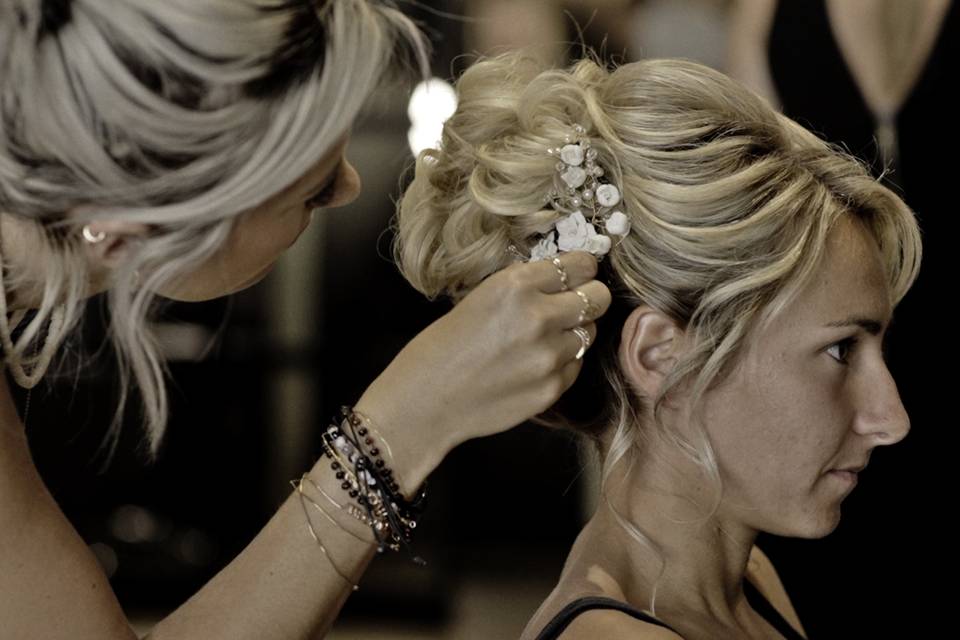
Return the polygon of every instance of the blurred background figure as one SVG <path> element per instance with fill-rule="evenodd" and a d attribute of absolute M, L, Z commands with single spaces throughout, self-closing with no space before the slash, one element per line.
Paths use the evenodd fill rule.
<path fill-rule="evenodd" d="M 519 49 L 544 62 L 564 64 L 579 51 L 578 36 L 581 31 L 585 41 L 600 50 L 612 61 L 627 61 L 655 57 L 686 57 L 719 69 L 723 68 L 726 50 L 728 0 L 521 0 L 513 2 L 506 0 L 473 0 L 465 3 L 471 19 L 466 30 L 466 51 L 494 54 L 509 49 Z"/>
<path fill-rule="evenodd" d="M 610 64 L 650 57 L 686 57 L 730 73 L 802 123 L 864 158 L 906 197 L 925 230 L 925 261 L 919 282 L 898 309 L 890 340 L 890 364 L 915 428 L 897 451 L 877 455 L 835 533 L 822 541 L 792 540 L 762 536 L 758 543 L 774 562 L 810 637 L 914 637 L 935 629 L 942 601 L 932 586 L 946 539 L 937 529 L 952 442 L 946 414 L 947 375 L 933 376 L 935 358 L 955 355 L 949 331 L 926 323 L 945 265 L 953 217 L 946 196 L 949 162 L 937 162 L 939 146 L 951 153 L 957 136 L 945 91 L 947 69 L 956 69 L 956 8 L 947 0 L 740 0 L 443 0 L 400 5 L 422 23 L 435 45 L 434 76 L 449 81 L 480 55 L 518 48 L 558 65 L 580 56 L 582 40 Z M 104 353 L 101 376 L 78 384 L 68 375 L 34 392 L 29 433 L 38 466 L 59 503 L 104 565 L 125 608 L 144 619 L 144 627 L 190 595 L 246 544 L 289 492 L 288 482 L 320 454 L 318 434 L 340 403 L 353 401 L 410 338 L 450 307 L 426 302 L 402 280 L 390 259 L 391 219 L 417 144 L 433 144 L 445 113 L 451 113 L 450 94 L 439 83 L 413 100 L 398 88 L 383 88 L 355 129 L 348 154 L 366 184 L 354 205 L 320 215 L 266 282 L 229 300 L 170 307 L 161 328 L 173 372 L 171 424 L 159 463 L 146 469 L 136 453 L 136 425 L 126 428 L 114 464 L 102 475 L 93 456 L 113 407 L 84 401 L 113 386 L 112 358 Z M 377 560 L 349 602 L 330 638 L 455 638 L 459 640 L 516 637 L 557 579 L 564 556 L 593 508 L 596 475 L 571 435 L 528 426 L 466 444 L 451 454 L 431 479 L 431 501 L 414 546 L 430 565 L 421 570 L 389 555 Z M 104 328 L 91 321 L 84 329 L 89 345 L 103 344 Z M 361 361 L 351 349 L 363 344 Z"/>

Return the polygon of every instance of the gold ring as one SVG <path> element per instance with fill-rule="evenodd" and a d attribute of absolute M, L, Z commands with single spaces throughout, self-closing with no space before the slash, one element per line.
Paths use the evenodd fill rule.
<path fill-rule="evenodd" d="M 579 290 L 575 290 L 575 292 L 580 298 L 583 303 L 583 308 L 580 312 L 578 319 L 578 324 L 584 324 L 588 319 L 591 313 L 595 308 L 592 304 L 588 296 L 583 292 Z"/>
<path fill-rule="evenodd" d="M 569 289 L 567 282 L 568 282 L 568 276 L 566 271 L 562 263 L 558 257 L 554 256 L 552 259 L 552 262 L 556 268 L 560 276 L 561 286 L 561 291 L 568 291 Z"/>

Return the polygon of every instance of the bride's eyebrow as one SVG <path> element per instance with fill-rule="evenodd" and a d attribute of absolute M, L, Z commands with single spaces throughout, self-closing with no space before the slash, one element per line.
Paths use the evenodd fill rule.
<path fill-rule="evenodd" d="M 871 335 L 875 336 L 879 335 L 883 330 L 884 323 L 873 318 L 858 316 L 852 316 L 845 319 L 831 322 L 823 325 L 827 327 L 837 327 L 858 326 Z"/>

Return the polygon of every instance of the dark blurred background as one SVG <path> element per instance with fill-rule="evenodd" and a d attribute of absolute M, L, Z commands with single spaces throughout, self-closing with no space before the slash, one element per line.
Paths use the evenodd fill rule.
<path fill-rule="evenodd" d="M 450 307 L 445 302 L 428 303 L 405 284 L 390 260 L 390 220 L 412 158 L 411 139 L 436 140 L 433 129 L 410 134 L 409 93 L 393 89 L 376 96 L 354 131 L 348 155 L 364 179 L 364 194 L 350 207 L 323 213 L 265 282 L 228 300 L 168 307 L 157 327 L 171 361 L 172 420 L 159 462 L 148 466 L 137 448 L 141 435 L 132 414 L 112 464 L 104 471 L 95 453 L 115 408 L 115 376 L 109 352 L 81 375 L 62 375 L 34 391 L 27 427 L 38 466 L 59 503 L 101 561 L 123 604 L 145 633 L 151 622 L 182 602 L 244 547 L 289 493 L 288 480 L 299 476 L 319 456 L 319 433 L 340 405 L 353 402 L 407 341 Z M 449 81 L 478 55 L 521 46 L 547 61 L 563 64 L 578 55 L 580 38 L 613 64 L 649 57 L 687 57 L 732 74 L 789 115 L 872 164 L 918 213 L 928 241 L 922 281 L 898 310 L 891 340 L 891 366 L 913 420 L 912 434 L 898 447 L 877 450 L 856 491 L 845 500 L 840 528 L 826 539 L 810 541 L 761 536 L 757 543 L 771 556 L 811 638 L 928 636 L 941 628 L 945 599 L 935 571 L 947 564 L 932 551 L 947 550 L 943 511 L 948 463 L 936 456 L 954 448 L 946 419 L 946 372 L 937 371 L 935 360 L 955 361 L 929 305 L 946 273 L 944 239 L 954 235 L 945 192 L 949 163 L 938 162 L 937 146 L 955 150 L 954 103 L 945 95 L 946 70 L 955 71 L 957 23 L 952 5 L 930 25 L 931 2 L 892 0 L 882 11 L 901 11 L 916 45 L 860 41 L 853 21 L 820 0 L 699 0 L 603 1 L 447 0 L 410 9 L 435 42 L 434 76 Z M 570 544 L 596 504 L 596 470 L 584 461 L 572 436 L 524 425 L 506 434 L 462 445 L 431 476 L 431 504 L 414 545 L 430 565 L 420 570 L 398 555 L 377 558 L 330 638 L 514 638 L 555 583 Z M 82 342 L 94 349 L 105 340 L 99 300 L 93 299 Z M 436 127 L 442 121 L 442 93 L 434 90 L 416 112 Z M 879 56 L 890 71 L 886 85 L 868 73 Z"/>

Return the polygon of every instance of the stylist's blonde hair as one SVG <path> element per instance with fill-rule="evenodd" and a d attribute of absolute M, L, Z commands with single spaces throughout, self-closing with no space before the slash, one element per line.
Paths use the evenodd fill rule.
<path fill-rule="evenodd" d="M 66 1 L 12 0 L 0 3 L 0 212 L 32 222 L 36 237 L 51 250 L 39 309 L 4 355 L 5 362 L 27 385 L 36 383 L 34 350 L 49 321 L 48 345 L 60 345 L 81 316 L 87 283 L 78 230 L 88 219 L 114 218 L 148 224 L 154 230 L 117 274 L 108 296 L 110 332 L 122 370 L 122 399 L 106 442 L 114 444 L 130 382 L 136 382 L 143 400 L 150 454 L 155 454 L 167 422 L 164 364 L 146 323 L 157 290 L 204 262 L 224 244 L 238 215 L 257 206 L 301 177 L 338 142 L 386 71 L 396 66 L 399 53 L 427 70 L 425 42 L 414 24 L 388 2 L 379 0 L 79 0 Z M 5 261 L 5 293 L 15 296 L 29 278 Z M 55 5 L 61 12 L 55 25 L 47 10 Z M 79 206 L 83 212 L 66 220 L 64 213 Z"/>
<path fill-rule="evenodd" d="M 458 81 L 459 107 L 445 125 L 440 148 L 423 151 L 417 159 L 415 177 L 398 206 L 396 256 L 404 276 L 429 298 L 444 294 L 457 300 L 488 275 L 512 262 L 509 245 L 529 246 L 536 229 L 561 215 L 544 207 L 544 195 L 553 185 L 556 159 L 546 153 L 578 124 L 584 125 L 610 181 L 622 186 L 625 211 L 631 219 L 631 233 L 601 264 L 601 275 L 614 293 L 613 307 L 599 323 L 599 343 L 589 352 L 577 383 L 541 421 L 574 428 L 595 438 L 603 460 L 603 492 L 614 465 L 626 463 L 653 438 L 672 444 L 708 473 L 716 488 L 708 519 L 720 504 L 722 487 L 714 452 L 701 423 L 692 443 L 662 425 L 661 402 L 676 388 L 688 391 L 692 407 L 700 407 L 703 394 L 729 374 L 750 335 L 773 320 L 808 281 L 825 255 L 828 235 L 842 218 L 856 219 L 879 244 L 893 305 L 901 299 L 917 276 L 921 255 L 920 234 L 913 213 L 896 194 L 878 182 L 861 161 L 820 139 L 723 74 L 689 60 L 657 59 L 627 64 L 610 72 L 587 58 L 564 70 L 549 69 L 513 53 L 472 65 Z M 630 388 L 616 361 L 621 326 L 632 308 L 647 303 L 673 318 L 687 333 L 688 352 L 669 373 L 658 396 L 648 399 Z M 620 516 L 620 522 L 640 543 L 653 545 L 639 527 Z M 653 407 L 653 422 L 639 419 L 647 402 Z M 655 613 L 656 586 L 649 608 Z"/>

